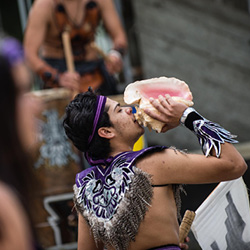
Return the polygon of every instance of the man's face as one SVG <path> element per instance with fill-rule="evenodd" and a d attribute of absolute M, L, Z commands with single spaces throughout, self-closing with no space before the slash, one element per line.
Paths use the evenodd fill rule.
<path fill-rule="evenodd" d="M 133 143 L 133 145 L 144 132 L 144 128 L 138 124 L 132 112 L 132 108 L 127 106 L 122 106 L 117 102 L 107 98 L 106 106 L 109 106 L 108 112 L 110 119 L 111 123 L 112 123 L 116 133 L 122 140 L 125 140 L 129 142 L 127 143 Z"/>

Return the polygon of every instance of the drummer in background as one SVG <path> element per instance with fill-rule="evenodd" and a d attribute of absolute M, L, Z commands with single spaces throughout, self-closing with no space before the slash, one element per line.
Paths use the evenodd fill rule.
<path fill-rule="evenodd" d="M 106 95 L 118 94 L 117 87 L 117 81 L 113 75 L 120 72 L 123 66 L 122 57 L 127 48 L 127 41 L 126 36 L 112 0 L 97 0 L 93 1 L 87 0 L 36 0 L 33 5 L 30 11 L 24 38 L 24 44 L 25 52 L 28 63 L 32 70 L 40 76 L 43 81 L 43 88 L 65 87 L 80 92 L 86 91 L 90 85 L 95 90 L 99 90 L 99 93 Z M 96 30 L 101 21 L 102 21 L 112 40 L 113 44 L 113 48 L 104 59 L 100 57 L 97 49 L 93 46 Z M 66 29 L 70 29 L 70 37 L 74 59 L 75 72 L 67 72 L 62 38 L 62 34 Z"/>
<path fill-rule="evenodd" d="M 0 88 L 0 116 L 2 117 L 0 125 L 0 222 L 0 249 L 10 249 L 27 250 L 42 249 L 37 246 L 35 234 L 32 228 L 32 215 L 31 211 L 34 211 L 36 206 L 33 199 L 35 192 L 39 187 L 37 182 L 34 177 L 32 170 L 31 154 L 35 144 L 36 124 L 35 125 L 34 115 L 40 112 L 40 104 L 29 96 L 24 94 L 30 89 L 31 83 L 30 73 L 24 63 L 23 51 L 21 45 L 15 38 L 0 36 L 0 77 L 1 81 Z"/>

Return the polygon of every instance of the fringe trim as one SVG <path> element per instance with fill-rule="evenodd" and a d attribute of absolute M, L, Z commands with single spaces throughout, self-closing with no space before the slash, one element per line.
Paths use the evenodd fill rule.
<path fill-rule="evenodd" d="M 224 144 L 225 142 L 234 143 L 238 143 L 238 141 L 234 139 L 238 136 L 234 135 L 233 135 L 228 131 L 222 127 L 218 124 L 205 119 L 203 120 L 196 120 L 193 122 L 194 132 L 198 138 L 200 144 L 203 152 L 206 157 L 211 154 L 212 149 L 214 149 L 216 154 L 216 157 L 219 158 L 221 153 L 221 144 Z"/>
<path fill-rule="evenodd" d="M 173 186 L 173 188 L 174 196 L 177 209 L 177 215 L 178 219 L 181 223 L 182 220 L 181 211 L 181 203 L 182 205 L 181 198 L 181 193 L 182 191 L 185 195 L 186 193 L 186 192 L 182 184 L 175 184 L 171 186 Z"/>
<path fill-rule="evenodd" d="M 183 186 L 183 184 L 174 184 L 172 185 L 173 187 L 174 196 L 175 200 L 177 209 L 177 215 L 178 219 L 181 223 L 182 220 L 181 211 L 181 203 L 182 205 L 181 197 L 181 193 L 184 193 L 186 196 L 187 194 Z M 171 149 L 175 151 L 176 153 L 177 151 L 185 155 L 186 153 L 187 155 L 187 150 L 182 150 L 175 148 L 177 147 L 172 146 L 168 148 Z"/>
<path fill-rule="evenodd" d="M 73 188 L 75 193 L 74 198 L 75 206 L 77 210 L 87 221 L 90 227 L 94 237 L 96 244 L 101 241 L 107 246 L 111 246 L 118 250 L 126 250 L 128 247 L 131 241 L 134 241 L 140 225 L 143 220 L 148 209 L 151 203 L 153 195 L 153 189 L 151 185 L 151 177 L 150 175 L 135 167 L 133 167 L 134 175 L 130 187 L 129 192 L 126 192 L 124 197 L 120 203 L 118 208 L 116 212 L 111 220 L 104 220 L 95 216 L 95 215 L 88 211 L 84 210 L 83 204 L 79 203 L 78 200 L 80 201 L 81 197 L 77 198 L 79 190 L 75 184 Z"/>

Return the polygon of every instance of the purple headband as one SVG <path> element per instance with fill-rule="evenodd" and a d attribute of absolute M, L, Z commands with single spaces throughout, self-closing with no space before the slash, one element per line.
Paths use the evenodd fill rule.
<path fill-rule="evenodd" d="M 94 136 L 95 135 L 97 126 L 100 119 L 103 113 L 107 98 L 104 96 L 98 95 L 97 98 L 97 103 L 95 112 L 95 116 L 93 124 L 93 129 L 91 134 L 88 139 L 88 146 L 90 145 Z M 107 159 L 105 159 L 93 160 L 89 155 L 87 151 L 85 154 L 85 156 L 89 164 L 93 166 L 94 165 L 103 164 L 105 165 L 111 162 L 113 158 L 114 157 L 110 157 Z"/>
<path fill-rule="evenodd" d="M 6 37 L 2 39 L 0 43 L 0 54 L 1 54 L 7 59 L 11 66 L 21 61 L 24 61 L 24 53 L 23 48 L 21 44 L 17 39 L 10 37 Z"/>
<path fill-rule="evenodd" d="M 97 102 L 95 113 L 95 118 L 94 118 L 92 134 L 89 136 L 88 141 L 88 145 L 90 145 L 94 136 L 96 132 L 96 130 L 99 120 L 103 113 L 106 102 L 107 97 L 100 95 L 98 95 L 97 98 L 96 104 Z"/>

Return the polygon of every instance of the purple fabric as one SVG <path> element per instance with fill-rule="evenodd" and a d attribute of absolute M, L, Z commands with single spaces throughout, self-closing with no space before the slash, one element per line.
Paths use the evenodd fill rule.
<path fill-rule="evenodd" d="M 107 97 L 100 95 L 98 95 L 97 98 L 96 104 L 95 117 L 93 123 L 93 129 L 91 134 L 88 139 L 88 146 L 90 145 L 94 136 L 95 135 L 97 126 L 99 121 L 102 116 L 105 106 Z M 89 164 L 93 166 L 96 165 L 100 164 L 104 164 L 104 165 L 108 164 L 112 161 L 113 157 L 111 157 L 107 159 L 93 160 L 89 155 L 87 151 L 85 154 L 85 157 Z"/>
<path fill-rule="evenodd" d="M 164 245 L 166 246 L 161 246 L 153 248 L 147 249 L 150 250 L 181 250 L 181 248 L 179 246 L 175 245 Z"/>
<path fill-rule="evenodd" d="M 97 96 L 96 104 L 95 117 L 93 123 L 93 129 L 91 134 L 88 139 L 88 146 L 90 145 L 95 135 L 97 126 L 99 121 L 102 116 L 105 106 L 107 99 L 107 97 L 100 95 Z M 87 151 L 85 154 L 85 157 L 88 162 L 91 166 L 94 166 L 100 164 L 105 165 L 110 163 L 113 159 L 113 157 L 110 157 L 107 159 L 93 160 L 89 155 Z"/>
<path fill-rule="evenodd" d="M 21 61 L 24 61 L 24 52 L 22 46 L 20 42 L 14 38 L 10 37 L 5 37 L 7 38 L 3 38 L 0 45 L 0 54 L 7 58 L 7 59 L 12 66 L 17 63 Z"/>
<path fill-rule="evenodd" d="M 87 151 L 85 154 L 85 157 L 88 162 L 91 166 L 100 165 L 107 165 L 111 163 L 113 159 L 113 157 L 110 157 L 106 159 L 93 160 L 89 155 Z"/>
<path fill-rule="evenodd" d="M 134 151 L 124 152 L 114 157 L 111 163 L 104 168 L 99 165 L 87 169 L 77 174 L 76 179 L 76 186 L 80 190 L 77 195 L 77 199 L 81 200 L 81 204 L 82 203 L 85 210 L 99 218 L 107 219 L 111 219 L 115 213 L 118 207 L 120 202 L 129 188 L 131 182 L 134 175 L 133 164 L 136 159 L 147 152 L 160 151 L 166 148 L 162 146 L 154 146 L 156 147 L 151 147 L 138 151 Z"/>
<path fill-rule="evenodd" d="M 203 153 L 207 156 L 209 155 L 212 149 L 214 149 L 216 153 L 216 156 L 219 157 L 221 153 L 221 144 L 225 143 L 226 142 L 233 143 L 237 143 L 238 141 L 234 139 L 236 136 L 231 134 L 231 133 L 222 127 L 218 124 L 205 119 L 203 120 L 197 120 L 193 121 L 194 131 L 197 136 L 199 140 L 199 142 L 202 148 Z"/>

